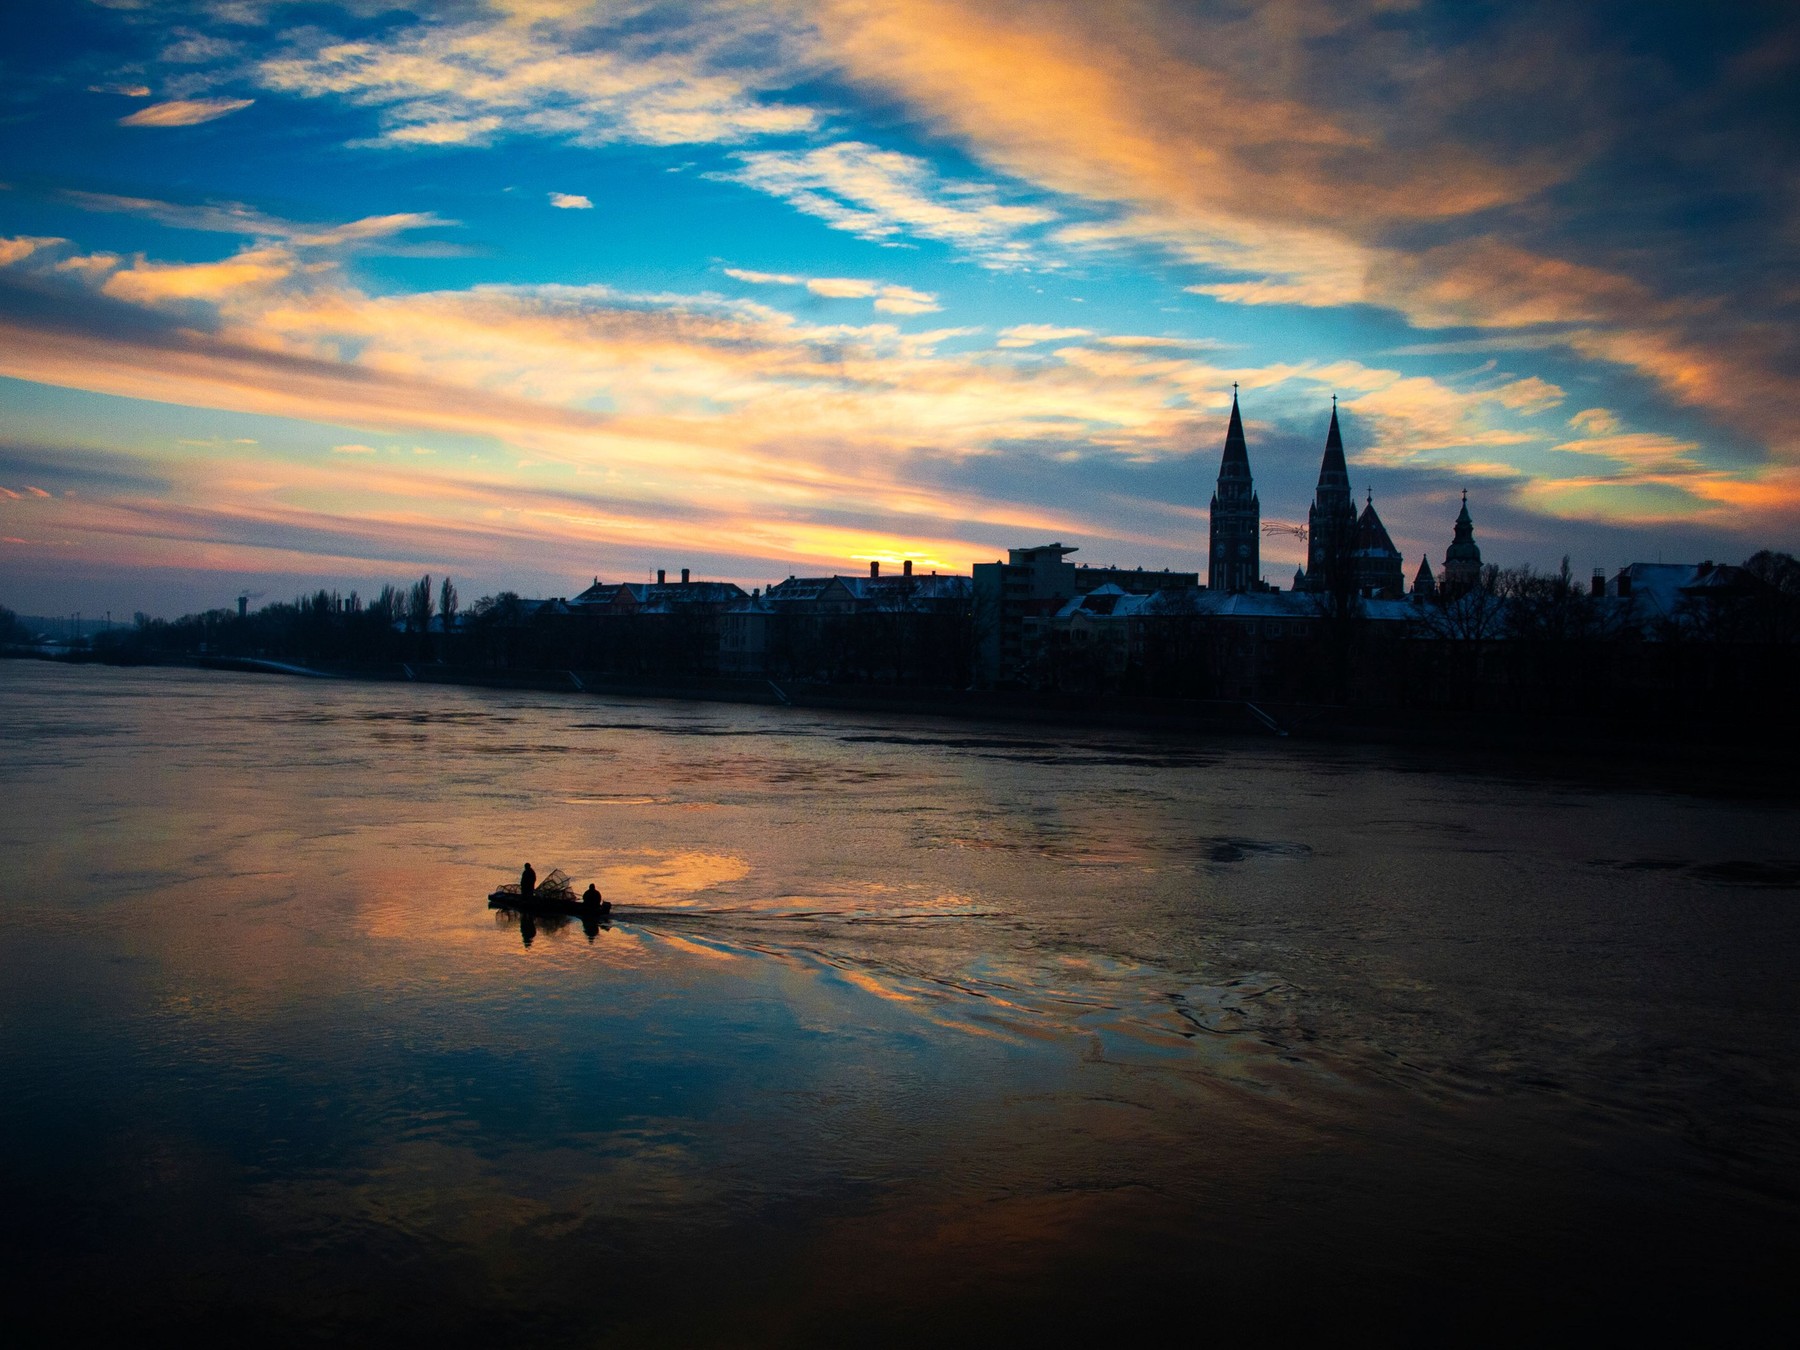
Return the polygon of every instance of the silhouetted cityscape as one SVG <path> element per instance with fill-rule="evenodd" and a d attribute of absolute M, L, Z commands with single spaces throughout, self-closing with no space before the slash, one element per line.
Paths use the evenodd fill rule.
<path fill-rule="evenodd" d="M 14 652 L 31 649 L 120 662 L 235 659 L 283 663 L 339 674 L 402 670 L 409 679 L 567 671 L 571 681 L 677 682 L 689 695 L 786 699 L 824 688 L 1245 703 L 1253 726 L 1306 722 L 1303 707 L 1500 712 L 1621 723 L 1653 713 L 1665 724 L 1691 721 L 1702 712 L 1787 717 L 1784 693 L 1800 668 L 1800 564 L 1789 554 L 1763 551 L 1742 562 L 1638 563 L 1588 577 L 1485 564 L 1466 491 L 1439 566 L 1422 557 L 1410 584 L 1370 493 L 1357 511 L 1334 405 L 1305 533 L 1308 559 L 1285 591 L 1262 580 L 1261 541 L 1264 525 L 1235 391 L 1209 519 L 1206 582 L 1198 573 L 1076 563 L 1062 542 L 1021 546 L 963 576 L 901 569 L 786 578 L 756 589 L 659 569 L 653 582 L 593 582 L 572 597 L 483 596 L 464 608 L 451 578 L 387 587 L 371 598 L 324 591 L 251 611 L 247 602 L 170 622 L 146 618 L 64 642 L 7 620 Z"/>

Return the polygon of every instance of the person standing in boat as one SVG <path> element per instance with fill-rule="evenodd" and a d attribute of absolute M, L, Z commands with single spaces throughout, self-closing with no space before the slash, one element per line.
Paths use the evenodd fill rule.
<path fill-rule="evenodd" d="M 520 881 L 520 896 L 523 901 L 531 901 L 534 897 L 536 885 L 536 873 L 528 861 L 522 869 Z"/>

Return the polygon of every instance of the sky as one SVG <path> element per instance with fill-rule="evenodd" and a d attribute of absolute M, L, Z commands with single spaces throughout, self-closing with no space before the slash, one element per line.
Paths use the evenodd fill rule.
<path fill-rule="evenodd" d="M 1411 570 L 1441 560 L 1464 489 L 1488 562 L 1587 570 L 1800 547 L 1800 13 L 1787 4 L 1407 3 L 1403 0 L 720 0 L 710 3 L 478 0 L 398 7 L 372 0 L 24 0 L 11 6 L 0 80 L 0 602 L 23 613 L 164 613 L 451 574 L 466 601 L 505 589 L 543 597 L 680 568 L 746 585 L 896 562 L 957 573 L 1016 548 L 1060 540 L 1087 563 L 1205 571 L 1207 509 L 1236 384 L 1262 509 L 1264 575 L 1290 585 L 1335 394 L 1355 490 L 1372 497 Z"/>

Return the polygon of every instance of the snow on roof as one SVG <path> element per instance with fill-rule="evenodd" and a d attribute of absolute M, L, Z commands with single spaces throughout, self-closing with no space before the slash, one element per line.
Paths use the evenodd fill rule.
<path fill-rule="evenodd" d="M 1645 618 L 1668 618 L 1673 616 L 1680 602 L 1682 589 L 1691 582 L 1697 570 L 1694 564 L 1659 564 L 1635 563 L 1621 570 L 1620 576 L 1629 576 L 1629 592 L 1634 608 Z M 1616 595 L 1622 590 L 1616 576 L 1609 590 Z"/>
<path fill-rule="evenodd" d="M 1199 587 L 1169 589 L 1143 594 L 1125 592 L 1115 586 L 1108 585 L 1061 603 L 1057 617 L 1071 618 L 1078 614 L 1119 618 L 1195 616 L 1225 619 L 1309 621 L 1322 617 L 1322 598 L 1309 593 L 1267 591 L 1231 593 Z M 1377 622 L 1408 621 L 1416 616 L 1416 607 L 1408 600 L 1363 600 L 1361 614 Z"/>

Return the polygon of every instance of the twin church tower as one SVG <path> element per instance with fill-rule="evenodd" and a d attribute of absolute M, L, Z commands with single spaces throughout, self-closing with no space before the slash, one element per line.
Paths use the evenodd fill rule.
<path fill-rule="evenodd" d="M 1322 593 L 1345 587 L 1367 598 L 1400 599 L 1406 594 L 1402 560 L 1369 497 L 1360 515 L 1354 507 L 1335 400 L 1306 534 L 1308 547 L 1307 565 L 1295 574 L 1295 591 Z M 1208 588 L 1229 593 L 1270 590 L 1260 576 L 1260 503 L 1255 493 L 1235 385 L 1232 406 L 1217 484 L 1211 503 Z M 1480 573 L 1480 556 L 1472 537 L 1465 495 L 1453 545 L 1445 563 L 1445 586 L 1458 590 Z M 1437 592 L 1428 562 L 1422 561 L 1414 592 L 1422 596 Z"/>

